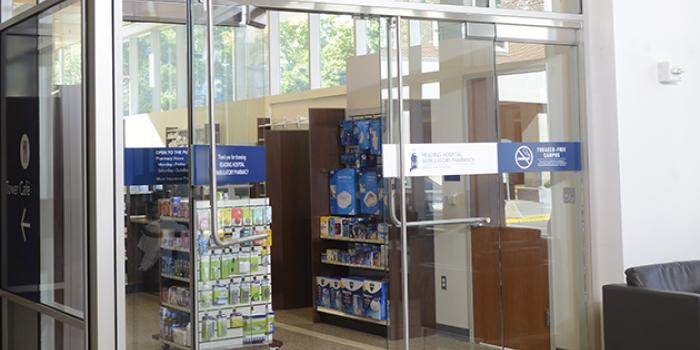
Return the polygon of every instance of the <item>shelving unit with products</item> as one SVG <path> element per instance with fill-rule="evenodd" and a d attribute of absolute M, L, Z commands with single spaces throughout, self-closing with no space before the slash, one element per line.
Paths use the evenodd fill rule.
<path fill-rule="evenodd" d="M 314 275 L 314 296 L 315 322 L 326 322 L 381 335 L 387 337 L 389 322 L 389 228 L 384 219 L 384 186 L 381 177 L 381 143 L 382 127 L 380 116 L 346 117 L 344 109 L 310 109 L 309 128 L 310 144 L 316 145 L 310 151 L 310 164 L 311 186 L 318 191 L 311 198 L 312 271 Z"/>
<path fill-rule="evenodd" d="M 218 235 L 224 242 L 235 243 L 224 247 L 217 246 L 210 232 L 211 211 L 208 201 L 195 201 L 193 224 L 195 228 L 194 246 L 195 270 L 185 274 L 176 269 L 173 274 L 168 267 L 161 277 L 163 288 L 161 300 L 161 342 L 173 348 L 190 348 L 191 324 L 178 323 L 180 314 L 188 315 L 182 319 L 190 320 L 189 313 L 194 313 L 197 325 L 199 349 L 232 349 L 249 345 L 271 343 L 274 330 L 274 313 L 271 306 L 271 264 L 270 255 L 272 236 L 270 228 L 272 211 L 267 198 L 244 200 L 218 200 L 217 205 Z M 164 231 L 162 235 L 161 246 L 163 257 L 180 256 L 190 258 L 189 236 L 179 235 Z M 191 224 L 188 217 L 165 210 L 160 217 L 173 222 Z M 189 283 L 193 283 L 197 305 L 190 305 Z M 171 267 L 169 260 L 163 264 Z M 167 203 L 162 208 L 167 210 Z"/>

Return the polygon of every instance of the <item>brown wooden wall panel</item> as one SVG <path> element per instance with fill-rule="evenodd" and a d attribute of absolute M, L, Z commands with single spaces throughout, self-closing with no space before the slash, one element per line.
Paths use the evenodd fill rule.
<path fill-rule="evenodd" d="M 288 131 L 267 131 L 265 135 L 267 178 L 267 191 L 273 211 L 272 231 L 273 235 L 273 244 L 271 254 L 272 264 L 273 308 L 278 310 L 311 306 L 311 301 L 308 296 L 311 292 L 311 245 L 309 233 L 310 227 L 309 154 L 308 150 L 309 140 L 309 132 L 304 130 Z"/>
<path fill-rule="evenodd" d="M 309 109 L 309 143 L 307 147 L 309 156 L 310 190 L 312 194 L 310 201 L 310 222 L 311 228 L 310 233 L 312 279 L 309 283 L 312 291 L 307 297 L 315 306 L 316 287 L 315 276 L 339 274 L 341 270 L 320 263 L 320 256 L 325 244 L 320 238 L 320 217 L 329 215 L 329 171 L 340 167 L 340 155 L 343 150 L 339 144 L 339 124 L 345 117 L 345 109 Z M 314 313 L 314 321 L 318 322 L 320 318 L 319 313 Z"/>

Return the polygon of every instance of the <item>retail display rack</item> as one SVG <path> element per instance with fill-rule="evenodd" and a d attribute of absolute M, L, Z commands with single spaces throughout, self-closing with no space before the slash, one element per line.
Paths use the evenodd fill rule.
<path fill-rule="evenodd" d="M 192 331 L 197 332 L 198 349 L 233 349 L 272 343 L 274 329 L 274 315 L 271 302 L 271 262 L 270 255 L 272 236 L 270 228 L 272 211 L 267 198 L 236 200 L 219 200 L 217 204 L 218 236 L 228 245 L 221 247 L 216 244 L 210 229 L 211 212 L 209 201 L 194 201 L 194 219 L 190 219 L 189 203 L 185 200 L 171 198 L 162 200 L 160 206 L 162 228 L 160 241 L 161 257 L 161 318 L 159 339 L 164 348 L 179 349 L 191 349 Z M 191 225 L 195 228 L 194 239 L 190 239 Z M 196 321 L 196 327 L 192 327 L 191 320 Z M 196 260 L 190 265 L 191 256 Z"/>

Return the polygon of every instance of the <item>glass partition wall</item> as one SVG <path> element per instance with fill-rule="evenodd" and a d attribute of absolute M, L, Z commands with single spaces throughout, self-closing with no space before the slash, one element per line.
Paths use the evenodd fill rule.
<path fill-rule="evenodd" d="M 0 130 L 1 176 L 0 255 L 0 286 L 2 298 L 2 349 L 86 349 L 86 242 L 86 182 L 87 176 L 85 138 L 86 126 L 83 109 L 83 22 L 81 1 L 59 2 L 39 12 L 35 11 L 0 32 Z M 18 12 L 29 9 L 28 2 L 13 1 L 13 6 Z"/>
<path fill-rule="evenodd" d="M 123 54 L 123 94 L 127 233 L 125 237 L 127 349 L 229 349 L 238 347 L 444 349 L 498 348 L 521 349 L 588 349 L 585 176 L 580 166 L 563 171 L 501 171 L 499 150 L 507 144 L 537 148 L 581 147 L 577 48 L 538 35 L 532 39 L 498 36 L 499 24 L 294 11 L 286 3 L 277 8 L 258 8 L 219 1 L 187 1 L 186 6 L 173 6 L 162 21 L 138 14 L 138 2 L 125 7 Z M 420 169 L 426 158 L 442 152 L 457 162 L 476 162 L 459 171 Z M 500 3 L 500 7 L 535 5 Z"/>

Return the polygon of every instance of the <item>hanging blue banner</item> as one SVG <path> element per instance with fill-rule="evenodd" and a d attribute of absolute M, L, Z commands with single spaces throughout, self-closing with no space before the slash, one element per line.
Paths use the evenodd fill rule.
<path fill-rule="evenodd" d="M 578 171 L 582 169 L 581 160 L 581 144 L 578 142 L 546 142 L 542 143 L 498 143 L 499 173 L 547 172 Z"/>
<path fill-rule="evenodd" d="M 189 177 L 189 153 L 187 148 L 183 147 L 174 148 L 126 148 L 124 160 L 125 171 L 124 182 L 125 186 L 138 185 L 177 184 L 187 184 Z M 219 185 L 226 185 L 266 181 L 265 157 L 265 147 L 253 146 L 241 146 L 219 145 L 217 149 L 217 181 Z M 204 145 L 194 145 L 194 185 L 207 185 L 209 181 L 209 147 Z"/>

